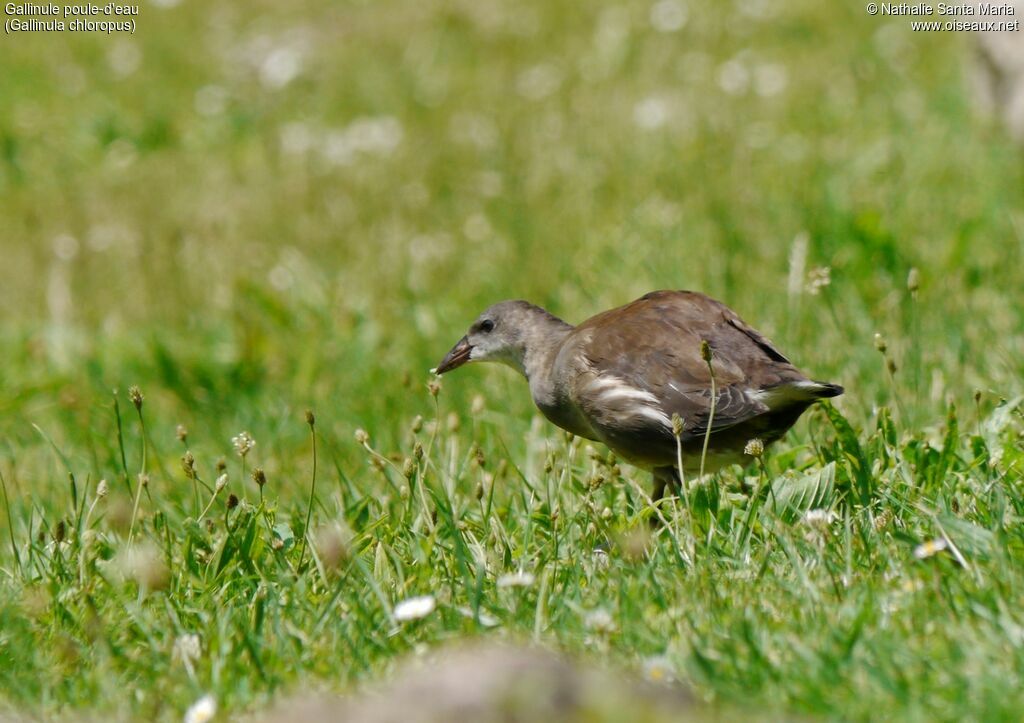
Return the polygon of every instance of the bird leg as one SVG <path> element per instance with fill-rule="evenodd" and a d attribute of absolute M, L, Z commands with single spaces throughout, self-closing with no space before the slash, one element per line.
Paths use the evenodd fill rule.
<path fill-rule="evenodd" d="M 670 485 L 674 490 L 678 490 L 680 485 L 680 480 L 678 470 L 674 467 L 663 467 L 654 469 L 652 473 L 653 479 L 652 501 L 656 502 L 663 498 L 666 490 Z"/>
<path fill-rule="evenodd" d="M 657 506 L 659 502 L 665 495 L 666 490 L 670 485 L 674 491 L 678 490 L 680 486 L 679 474 L 677 469 L 673 467 L 661 467 L 653 470 L 652 502 Z M 652 526 L 656 526 L 659 523 L 657 517 L 652 517 L 651 522 Z"/>

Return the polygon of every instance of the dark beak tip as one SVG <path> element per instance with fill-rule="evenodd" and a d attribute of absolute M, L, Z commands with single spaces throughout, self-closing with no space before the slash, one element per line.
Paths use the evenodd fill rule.
<path fill-rule="evenodd" d="M 463 336 L 432 371 L 436 375 L 440 376 L 461 366 L 469 361 L 472 347 L 468 342 L 467 338 Z"/>

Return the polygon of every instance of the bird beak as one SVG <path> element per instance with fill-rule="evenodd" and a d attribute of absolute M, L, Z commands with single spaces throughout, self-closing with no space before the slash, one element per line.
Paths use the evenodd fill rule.
<path fill-rule="evenodd" d="M 459 367 L 469 361 L 472 348 L 465 335 L 445 356 L 438 365 L 434 371 L 436 374 L 440 375 Z"/>

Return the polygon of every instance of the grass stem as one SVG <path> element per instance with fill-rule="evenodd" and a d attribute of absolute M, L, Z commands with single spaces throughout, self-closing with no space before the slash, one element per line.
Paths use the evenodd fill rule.
<path fill-rule="evenodd" d="M 301 573 L 305 553 L 308 542 L 309 534 L 309 528 L 313 506 L 314 506 L 317 474 L 317 451 L 315 425 L 315 421 L 312 412 L 307 412 L 307 422 L 310 430 L 310 434 L 312 451 L 312 470 L 310 492 L 307 508 L 306 518 L 304 524 L 302 538 L 302 547 L 297 567 L 297 571 Z"/>

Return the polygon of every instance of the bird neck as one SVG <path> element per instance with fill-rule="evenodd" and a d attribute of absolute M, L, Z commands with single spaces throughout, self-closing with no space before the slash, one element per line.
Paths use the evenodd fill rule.
<path fill-rule="evenodd" d="M 536 323 L 531 325 L 524 339 L 521 371 L 528 380 L 532 396 L 539 406 L 553 401 L 556 393 L 553 377 L 553 369 L 556 356 L 564 340 L 573 329 L 571 325 L 544 311 L 543 317 L 539 317 Z"/>

